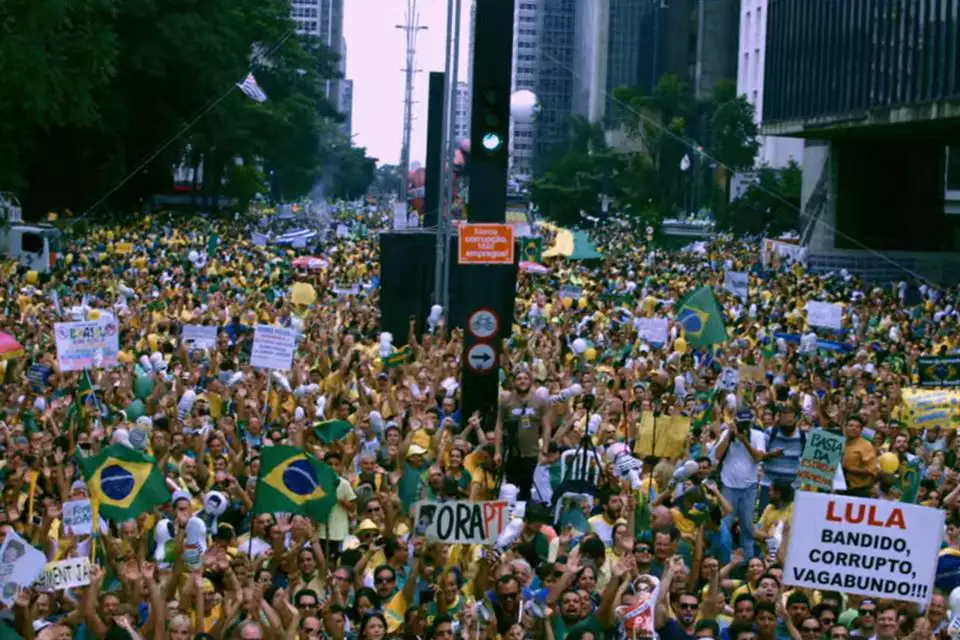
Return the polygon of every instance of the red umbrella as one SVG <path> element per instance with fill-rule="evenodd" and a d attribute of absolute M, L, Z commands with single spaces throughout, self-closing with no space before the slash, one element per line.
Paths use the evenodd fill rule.
<path fill-rule="evenodd" d="M 295 268 L 318 269 L 326 268 L 329 264 L 327 260 L 321 257 L 307 256 L 301 256 L 293 260 L 292 264 Z"/>
<path fill-rule="evenodd" d="M 4 361 L 14 359 L 24 355 L 24 348 L 11 334 L 4 332 L 0 332 L 0 361 Z"/>

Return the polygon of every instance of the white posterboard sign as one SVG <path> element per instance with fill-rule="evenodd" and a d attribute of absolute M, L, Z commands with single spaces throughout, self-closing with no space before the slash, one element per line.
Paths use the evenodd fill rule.
<path fill-rule="evenodd" d="M 450 501 L 444 502 L 422 501 L 415 504 L 415 522 L 418 535 L 424 535 L 429 541 L 450 544 L 494 544 L 508 523 L 507 501 Z"/>
<path fill-rule="evenodd" d="M 73 535 L 82 536 L 92 535 L 93 530 L 92 519 L 92 508 L 88 499 L 79 499 L 65 502 L 62 509 L 62 523 L 65 531 Z M 101 516 L 100 521 L 100 527 L 101 531 L 106 531 L 107 525 L 106 521 Z"/>
<path fill-rule="evenodd" d="M 393 208 L 393 230 L 403 230 L 407 228 L 407 206 L 405 202 L 395 202 Z"/>
<path fill-rule="evenodd" d="M 105 369 L 117 366 L 117 358 L 119 350 L 119 327 L 115 318 L 109 317 L 91 321 L 55 323 L 54 330 L 58 361 L 61 371 L 79 371 L 96 368 Z"/>
<path fill-rule="evenodd" d="M 267 369 L 290 370 L 295 351 L 297 332 L 293 329 L 263 325 L 259 325 L 256 327 L 250 362 L 252 366 L 256 368 Z"/>
<path fill-rule="evenodd" d="M 745 302 L 748 298 L 748 284 L 749 280 L 747 272 L 726 271 L 724 275 L 724 289 L 735 295 Z"/>
<path fill-rule="evenodd" d="M 809 324 L 812 326 L 833 329 L 842 329 L 842 307 L 838 304 L 815 301 L 811 301 L 806 304 L 806 310 Z"/>
<path fill-rule="evenodd" d="M 89 585 L 91 580 L 90 571 L 92 567 L 88 556 L 74 558 L 70 558 L 60 561 L 47 563 L 43 573 L 38 582 L 42 587 L 52 590 L 62 590 Z"/>
<path fill-rule="evenodd" d="M 215 326 L 193 325 L 184 325 L 182 332 L 182 342 L 192 345 L 196 348 L 204 348 L 211 349 L 215 347 L 217 342 L 218 328 Z"/>
<path fill-rule="evenodd" d="M 784 584 L 826 591 L 837 591 L 878 598 L 899 600 L 926 605 L 931 599 L 944 523 L 944 512 L 937 509 L 897 502 L 798 491 L 793 511 L 792 528 L 784 572 Z"/>
<path fill-rule="evenodd" d="M 663 318 L 636 318 L 634 322 L 640 338 L 652 344 L 665 344 L 668 339 L 668 320 Z"/>
<path fill-rule="evenodd" d="M 17 534 L 12 527 L 7 529 L 6 537 L 0 549 L 0 601 L 8 605 L 12 605 L 19 590 L 31 586 L 42 573 L 46 564 L 46 556 Z"/>

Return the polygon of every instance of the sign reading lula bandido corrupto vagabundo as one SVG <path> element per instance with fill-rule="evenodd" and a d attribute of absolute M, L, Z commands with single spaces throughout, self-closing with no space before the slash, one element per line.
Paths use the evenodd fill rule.
<path fill-rule="evenodd" d="M 941 510 L 896 502 L 799 491 L 794 506 L 784 576 L 784 584 L 816 589 L 845 592 L 875 597 L 927 604 L 932 594 L 941 539 L 943 534 L 944 516 Z"/>

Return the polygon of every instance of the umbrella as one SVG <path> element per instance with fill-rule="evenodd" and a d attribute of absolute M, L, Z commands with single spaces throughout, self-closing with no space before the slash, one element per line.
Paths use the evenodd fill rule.
<path fill-rule="evenodd" d="M 0 332 L 0 361 L 3 361 L 18 358 L 24 355 L 24 348 L 11 334 L 4 332 Z"/>
<path fill-rule="evenodd" d="M 295 268 L 316 269 L 322 269 L 328 267 L 329 265 L 328 261 L 321 257 L 309 256 L 302 256 L 293 260 L 292 264 Z"/>
<path fill-rule="evenodd" d="M 295 304 L 306 306 L 312 304 L 316 301 L 317 295 L 316 291 L 313 286 L 308 283 L 298 282 L 293 285 L 290 292 L 291 301 Z"/>
<path fill-rule="evenodd" d="M 328 420 L 322 422 L 316 423 L 313 429 L 313 432 L 317 439 L 324 443 L 331 443 L 344 439 L 352 430 L 352 424 L 344 420 Z"/>
<path fill-rule="evenodd" d="M 524 272 L 539 275 L 544 275 L 549 273 L 549 268 L 536 262 L 524 261 L 519 262 L 519 269 Z"/>

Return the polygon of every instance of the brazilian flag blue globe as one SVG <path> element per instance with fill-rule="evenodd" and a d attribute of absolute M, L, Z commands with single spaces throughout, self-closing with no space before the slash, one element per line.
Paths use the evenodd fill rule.
<path fill-rule="evenodd" d="M 722 311 L 710 287 L 705 286 L 698 289 L 681 301 L 677 308 L 676 321 L 684 328 L 684 335 L 688 343 L 695 348 L 724 343 L 727 337 Z"/>
<path fill-rule="evenodd" d="M 99 515 L 116 522 L 126 521 L 169 501 L 170 493 L 153 457 L 123 445 L 116 444 L 108 447 L 95 456 L 78 460 L 87 485 L 91 502 L 99 506 Z"/>
<path fill-rule="evenodd" d="M 289 446 L 273 446 L 262 449 L 260 467 L 253 509 L 253 513 L 272 513 L 279 512 L 305 515 L 316 521 L 325 521 L 336 502 L 336 493 L 340 478 L 331 467 L 307 454 L 300 448 Z"/>

